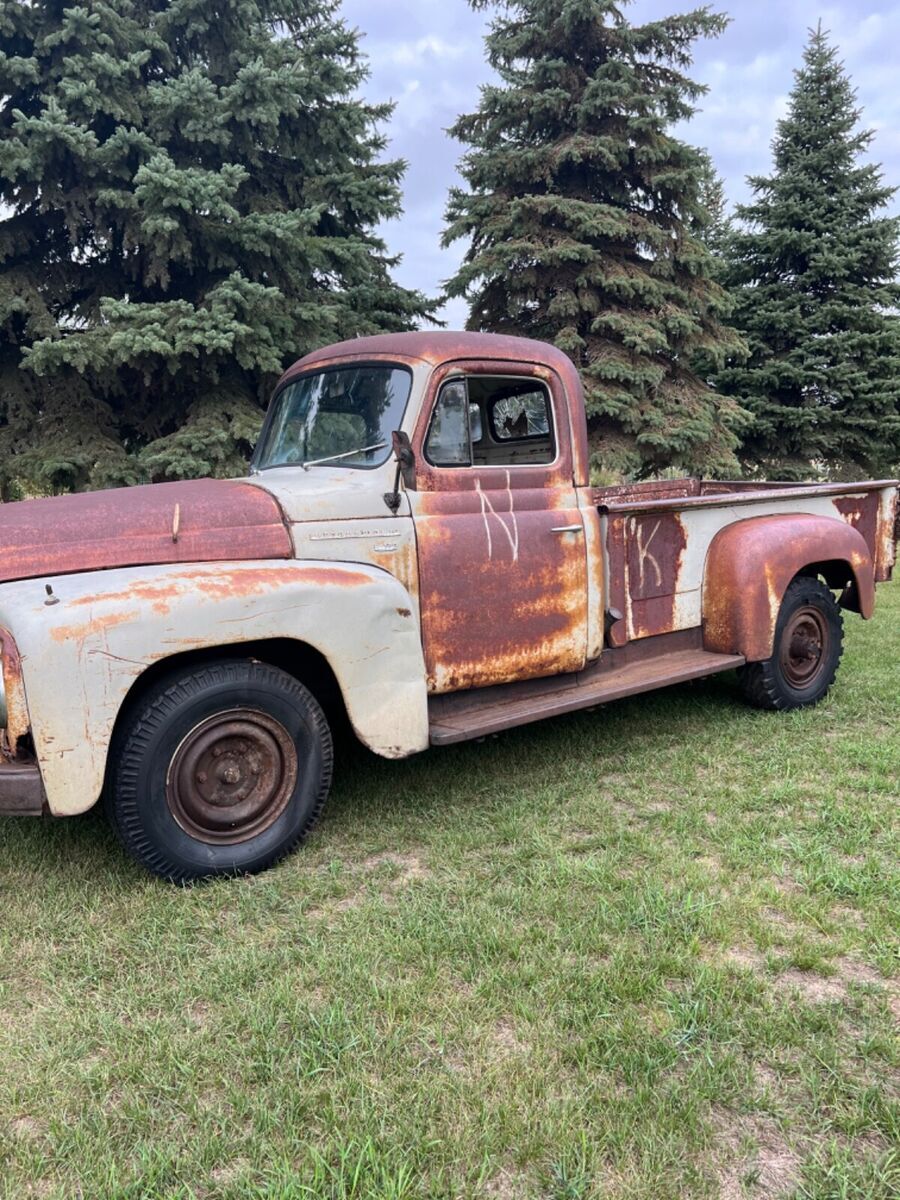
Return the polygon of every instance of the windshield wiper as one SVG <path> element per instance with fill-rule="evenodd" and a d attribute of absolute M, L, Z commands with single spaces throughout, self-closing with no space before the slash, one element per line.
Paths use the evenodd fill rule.
<path fill-rule="evenodd" d="M 301 464 L 304 470 L 308 470 L 311 466 L 334 461 L 340 460 L 387 447 L 387 442 L 379 443 L 345 452 L 327 456 L 314 460 L 305 461 Z"/>

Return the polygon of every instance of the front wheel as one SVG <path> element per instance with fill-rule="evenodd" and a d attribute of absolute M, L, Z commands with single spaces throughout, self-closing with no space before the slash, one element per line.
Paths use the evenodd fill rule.
<path fill-rule="evenodd" d="M 262 871 L 288 853 L 310 832 L 330 789 L 333 756 L 330 730 L 320 707 L 310 692 L 286 672 L 259 662 L 225 660 L 179 671 L 154 685 L 129 712 L 117 733 L 106 805 L 111 824 L 128 853 L 149 870 L 174 882 Z"/>
<path fill-rule="evenodd" d="M 810 576 L 797 576 L 787 588 L 779 612 L 775 633 L 773 656 L 765 661 L 750 663 L 739 669 L 738 675 L 744 695 L 756 707 L 773 710 L 788 710 L 814 705 L 824 697 L 834 681 L 842 653 L 843 625 L 840 610 L 830 590 L 819 580 Z"/>

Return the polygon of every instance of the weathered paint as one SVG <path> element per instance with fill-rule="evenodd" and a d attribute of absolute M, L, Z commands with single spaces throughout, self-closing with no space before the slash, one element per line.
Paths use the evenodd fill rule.
<path fill-rule="evenodd" d="M 772 656 L 775 627 L 783 595 L 791 580 L 808 564 L 839 561 L 847 564 L 846 574 L 856 582 L 862 616 L 870 617 L 874 607 L 874 576 L 872 558 L 861 532 L 836 518 L 797 514 L 782 514 L 733 522 L 719 531 L 710 543 L 703 588 L 703 629 L 705 649 L 718 652 L 743 654 L 748 661 L 760 661 Z"/>
<path fill-rule="evenodd" d="M 104 573 L 53 577 L 56 604 L 47 607 L 43 579 L 0 585 L 0 621 L 15 623 L 35 747 L 51 812 L 66 815 L 88 809 L 100 794 L 111 733 L 122 703 L 132 685 L 149 666 L 182 651 L 232 646 L 268 638 L 291 638 L 319 650 L 335 672 L 353 727 L 364 744 L 385 757 L 401 757 L 425 748 L 428 737 L 424 663 L 417 625 L 399 611 L 412 608 L 408 592 L 386 572 L 362 564 L 249 562 L 199 565 L 127 568 Z"/>
<path fill-rule="evenodd" d="M 0 734 L 0 758 L 11 760 L 17 757 L 19 739 L 28 733 L 30 726 L 29 712 L 24 684 L 21 658 L 16 641 L 7 629 L 0 627 L 0 652 L 6 701 L 7 719 L 6 727 Z"/>
<path fill-rule="evenodd" d="M 577 670 L 586 662 L 588 625 L 587 557 L 583 515 L 576 490 L 565 388 L 554 369 L 498 358 L 459 359 L 436 370 L 430 380 L 411 441 L 416 458 L 416 489 L 408 494 L 414 518 L 418 557 L 422 634 L 430 692 L 443 692 Z M 558 446 L 555 460 L 547 465 L 436 467 L 428 463 L 423 450 L 433 404 L 445 379 L 458 374 L 534 377 L 548 386 Z"/>
<path fill-rule="evenodd" d="M 861 534 L 874 560 L 877 554 L 878 522 L 880 494 L 876 492 L 864 492 L 857 495 L 837 497 L 832 502 L 837 515 Z"/>
<path fill-rule="evenodd" d="M 607 599 L 604 540 L 602 523 L 593 502 L 593 489 L 586 487 L 577 489 L 577 498 L 584 528 L 587 582 L 587 609 L 586 660 L 592 662 L 601 656 L 605 638 Z"/>
<path fill-rule="evenodd" d="M 403 495 L 401 504 L 407 511 L 392 517 L 383 505 L 384 519 L 346 519 L 338 521 L 314 520 L 292 524 L 291 531 L 297 557 L 309 561 L 351 561 L 371 564 L 391 574 L 406 588 L 414 602 L 414 611 L 418 617 L 418 578 L 415 531 L 412 519 L 408 514 L 408 501 Z"/>
<path fill-rule="evenodd" d="M 607 639 L 612 646 L 622 646 L 625 641 L 698 626 L 703 618 L 703 589 L 708 549 L 719 531 L 733 523 L 757 517 L 809 515 L 836 521 L 839 516 L 831 484 L 823 495 L 821 487 L 745 488 L 737 495 L 722 492 L 698 497 L 704 503 L 691 507 L 679 507 L 669 494 L 677 481 L 665 481 L 667 497 L 661 501 L 648 483 L 641 486 L 646 511 L 630 498 L 621 507 L 614 501 L 600 506 L 607 529 L 606 542 L 609 577 L 609 607 L 621 613 L 623 618 L 610 628 Z M 897 490 L 891 485 L 879 486 L 870 493 L 889 518 L 895 509 Z M 657 595 L 641 599 L 640 556 L 647 551 L 650 534 L 649 557 L 644 562 L 645 574 Z M 814 546 L 798 569 L 823 558 L 821 546 Z M 844 486 L 844 492 L 853 495 L 860 485 Z M 824 554 L 824 559 L 840 558 L 840 553 Z M 886 561 L 885 573 L 889 577 L 890 565 Z M 879 547 L 870 545 L 870 554 Z"/>
<path fill-rule="evenodd" d="M 0 582 L 133 565 L 291 557 L 292 545 L 279 506 L 269 493 L 244 481 L 202 480 L 134 487 L 16 502 L 0 506 Z"/>

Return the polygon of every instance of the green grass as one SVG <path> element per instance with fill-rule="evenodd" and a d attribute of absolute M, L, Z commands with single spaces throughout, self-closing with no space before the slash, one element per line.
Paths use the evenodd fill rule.
<path fill-rule="evenodd" d="M 0 1197 L 355 1198 L 801 1197 L 886 1200 L 900 1190 L 897 806 L 900 766 L 900 585 L 879 591 L 879 612 L 871 624 L 848 615 L 846 656 L 833 694 L 816 710 L 777 716 L 747 709 L 728 675 L 393 765 L 355 748 L 343 751 L 335 789 L 317 834 L 300 853 L 266 876 L 181 890 L 154 881 L 126 863 L 97 815 L 54 823 L 0 821 Z"/>

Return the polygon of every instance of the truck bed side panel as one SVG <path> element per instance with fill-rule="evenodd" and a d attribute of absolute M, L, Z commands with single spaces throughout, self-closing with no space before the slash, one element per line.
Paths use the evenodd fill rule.
<path fill-rule="evenodd" d="M 875 564 L 875 581 L 890 579 L 894 558 L 893 527 L 898 492 L 893 484 L 876 486 L 833 488 L 785 489 L 701 496 L 679 499 L 663 492 L 637 500 L 601 504 L 607 527 L 609 606 L 622 614 L 621 627 L 613 626 L 610 639 L 613 644 L 694 627 L 702 623 L 702 593 L 707 553 L 716 533 L 732 523 L 758 517 L 800 513 L 842 520 L 860 532 Z"/>

